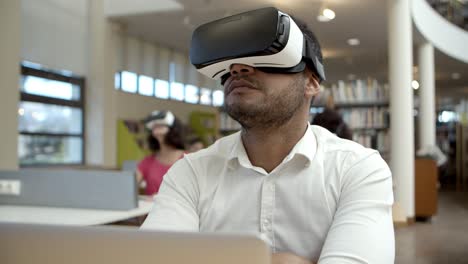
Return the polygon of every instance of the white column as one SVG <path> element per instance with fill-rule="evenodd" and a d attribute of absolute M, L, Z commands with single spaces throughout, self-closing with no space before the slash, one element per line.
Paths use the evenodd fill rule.
<path fill-rule="evenodd" d="M 19 92 L 18 86 L 20 73 L 20 50 L 21 44 L 20 40 L 21 20 L 21 1 L 0 1 L 0 30 L 2 37 L 0 44 L 0 117 L 1 124 L 0 133 L 0 170 L 14 170 L 18 168 L 18 114 Z"/>
<path fill-rule="evenodd" d="M 435 98 L 435 85 L 434 52 L 434 47 L 429 43 L 427 42 L 419 46 L 419 57 L 418 55 L 419 63 L 420 87 L 419 91 L 420 97 L 419 126 L 420 147 L 429 146 L 436 146 L 436 139 Z"/>
<path fill-rule="evenodd" d="M 390 109 L 391 159 L 390 166 L 392 171 L 395 189 L 394 190 L 395 200 L 405 212 L 407 218 L 414 218 L 415 213 L 414 182 L 414 135 L 413 112 L 413 93 L 411 85 L 412 77 L 412 26 L 410 14 L 410 0 L 387 0 L 388 9 L 389 53 L 389 72 L 390 94 Z"/>
<path fill-rule="evenodd" d="M 89 2 L 89 43 L 88 60 L 89 70 L 87 79 L 86 92 L 86 164 L 107 167 L 116 167 L 116 132 L 117 128 L 116 115 L 114 82 L 115 64 L 115 58 L 113 45 L 115 45 L 113 30 L 111 23 L 108 21 L 104 13 L 104 0 L 94 0 Z"/>

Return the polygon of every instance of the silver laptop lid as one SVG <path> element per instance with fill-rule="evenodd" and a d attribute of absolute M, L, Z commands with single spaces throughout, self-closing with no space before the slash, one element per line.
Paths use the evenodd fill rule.
<path fill-rule="evenodd" d="M 229 264 L 270 264 L 270 254 L 268 246 L 261 240 L 255 237 L 247 235 L 195 233 L 169 233 L 139 230 L 134 228 L 112 227 L 76 227 L 12 224 L 0 223 L 0 258 L 2 263 L 15 264 L 37 263 L 60 264 L 107 263 L 118 264 L 131 263 L 214 264 L 224 263 Z"/>

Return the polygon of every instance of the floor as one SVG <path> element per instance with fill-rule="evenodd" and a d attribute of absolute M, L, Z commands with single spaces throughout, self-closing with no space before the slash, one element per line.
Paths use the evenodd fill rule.
<path fill-rule="evenodd" d="M 468 264 L 468 193 L 444 192 L 440 192 L 439 199 L 438 214 L 427 222 L 418 222 L 407 227 L 400 227 L 395 230 L 396 236 L 396 264 Z"/>

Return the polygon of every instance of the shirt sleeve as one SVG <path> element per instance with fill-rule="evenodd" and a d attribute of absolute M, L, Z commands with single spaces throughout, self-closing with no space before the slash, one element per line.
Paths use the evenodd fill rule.
<path fill-rule="evenodd" d="M 167 231 L 199 231 L 199 219 L 198 212 L 199 188 L 195 173 L 187 159 L 183 158 L 176 162 L 169 170 L 165 176 L 159 191 L 154 200 L 154 206 L 141 227 L 143 229 L 149 229 Z"/>
<path fill-rule="evenodd" d="M 362 159 L 352 163 L 345 171 L 342 180 L 342 191 L 333 221 L 326 238 L 318 264 L 348 263 L 352 264 L 363 263 L 373 263 L 386 264 L 394 263 L 395 253 L 395 242 L 392 215 L 393 194 L 392 187 L 392 178 L 390 170 L 385 162 L 376 152 Z"/>

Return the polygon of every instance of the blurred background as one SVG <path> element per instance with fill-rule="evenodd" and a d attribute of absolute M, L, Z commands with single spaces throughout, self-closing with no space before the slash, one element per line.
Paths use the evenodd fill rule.
<path fill-rule="evenodd" d="M 397 241 L 397 263 L 468 263 L 468 253 L 464 252 L 468 243 L 468 78 L 468 2 L 464 0 L 288 0 L 152 0 L 32 0 L 0 2 L 0 31 L 3 37 L 0 43 L 0 171 L 24 171 L 90 170 L 134 173 L 141 159 L 152 154 L 147 142 L 148 132 L 142 120 L 155 110 L 170 110 L 184 125 L 184 142 L 187 153 L 210 145 L 218 138 L 238 131 L 241 126 L 223 111 L 224 90 L 220 84 L 199 74 L 190 63 L 188 56 L 192 31 L 203 23 L 260 7 L 273 6 L 304 21 L 316 35 L 322 47 L 327 78 L 310 108 L 310 121 L 326 110 L 336 111 L 350 129 L 350 139 L 379 151 L 392 170 L 394 179 L 395 206 L 393 210 Z M 0 204 L 16 203 L 11 191 L 15 186 L 0 179 Z M 189 150 L 196 141 L 201 145 L 194 150 Z"/>

